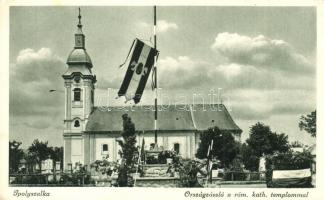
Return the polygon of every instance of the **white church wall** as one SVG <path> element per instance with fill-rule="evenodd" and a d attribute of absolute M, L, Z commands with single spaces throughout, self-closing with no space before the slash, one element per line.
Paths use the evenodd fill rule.
<path fill-rule="evenodd" d="M 71 138 L 71 162 L 73 166 L 74 166 L 76 162 L 79 162 L 83 164 L 83 142 L 82 138 Z"/>
<path fill-rule="evenodd" d="M 71 131 L 74 132 L 81 133 L 81 132 L 83 129 L 83 123 L 81 119 L 79 118 L 75 118 L 71 123 Z M 76 120 L 77 121 L 79 121 L 79 127 L 75 127 Z"/>
<path fill-rule="evenodd" d="M 148 135 L 149 134 L 145 135 L 144 136 L 145 145 L 144 146 L 145 150 L 149 150 L 150 149 L 150 145 L 155 143 L 155 139 L 154 134 L 150 134 Z M 162 136 L 159 136 L 157 141 L 158 145 L 159 146 L 163 146 L 163 140 Z M 140 136 L 138 140 L 137 138 L 137 145 L 140 144 L 142 144 L 142 140 L 143 136 Z"/>
<path fill-rule="evenodd" d="M 161 133 L 161 131 L 158 135 L 158 146 L 163 148 L 165 150 L 174 150 L 174 146 L 177 142 L 179 145 L 179 154 L 184 158 L 194 158 L 196 151 L 195 146 L 196 148 L 196 143 L 195 134 L 190 132 L 167 132 Z M 108 161 L 115 161 L 121 158 L 118 153 L 121 149 L 120 145 L 116 142 L 116 138 L 120 137 L 119 135 L 115 136 L 105 135 L 100 134 L 90 139 L 94 140 L 95 148 L 94 147 L 95 160 L 101 160 L 108 154 L 109 156 Z M 144 145 L 145 150 L 150 150 L 150 145 L 155 143 L 154 133 L 145 133 L 144 135 L 145 147 Z M 141 135 L 136 138 L 137 142 L 136 146 L 137 145 L 141 146 L 143 137 L 143 135 Z M 102 152 L 102 144 L 108 144 L 108 152 Z"/>
<path fill-rule="evenodd" d="M 105 137 L 107 138 L 96 138 L 95 147 L 95 160 L 101 160 L 108 155 L 108 161 L 113 161 L 117 159 L 117 154 L 118 150 L 116 146 L 115 138 L 109 137 Z M 108 151 L 103 151 L 103 145 L 108 145 Z"/>
<path fill-rule="evenodd" d="M 182 157 L 186 158 L 190 157 L 188 155 L 188 149 L 186 148 L 187 144 L 187 140 L 185 135 L 180 135 L 176 136 L 168 136 L 168 150 L 174 150 L 174 144 L 178 143 L 180 145 L 179 152 L 179 153 Z"/>
<path fill-rule="evenodd" d="M 77 117 L 79 117 L 83 115 L 83 111 L 82 104 L 79 102 L 73 102 L 72 111 L 72 118 Z M 80 103 L 81 104 L 80 106 L 76 105 L 76 103 Z"/>

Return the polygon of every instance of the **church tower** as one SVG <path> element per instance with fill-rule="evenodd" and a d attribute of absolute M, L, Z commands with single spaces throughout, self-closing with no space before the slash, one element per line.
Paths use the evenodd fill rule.
<path fill-rule="evenodd" d="M 65 92 L 65 106 L 64 127 L 64 131 L 63 135 L 64 139 L 64 169 L 67 169 L 79 162 L 83 164 L 85 163 L 85 151 L 88 151 L 83 147 L 85 146 L 84 133 L 88 118 L 94 107 L 94 93 L 96 80 L 96 76 L 92 74 L 92 63 L 90 57 L 86 51 L 85 44 L 85 36 L 82 31 L 80 8 L 79 9 L 77 31 L 74 36 L 75 38 L 75 43 L 74 48 L 69 55 L 67 61 L 68 69 L 62 76 L 64 80 Z"/>

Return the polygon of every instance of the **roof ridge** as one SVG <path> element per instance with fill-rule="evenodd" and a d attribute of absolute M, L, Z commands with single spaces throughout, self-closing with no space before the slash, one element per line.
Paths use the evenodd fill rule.
<path fill-rule="evenodd" d="M 209 105 L 207 106 L 216 105 L 220 105 L 226 107 L 223 103 L 206 104 L 200 103 L 198 104 L 168 104 L 170 105 L 165 104 L 161 104 L 157 105 L 158 107 L 165 106 L 190 106 L 188 107 L 192 106 L 196 106 Z M 151 104 L 144 104 L 146 105 L 130 106 L 132 105 L 122 106 L 123 105 L 119 106 L 94 106 L 94 108 L 106 107 L 111 108 L 128 107 L 126 108 L 132 107 L 136 107 L 134 108 L 149 106 L 154 106 L 154 104 L 150 105 Z"/>

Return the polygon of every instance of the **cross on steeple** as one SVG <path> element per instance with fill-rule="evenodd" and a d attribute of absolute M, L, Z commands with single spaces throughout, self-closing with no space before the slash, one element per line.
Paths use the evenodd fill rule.
<path fill-rule="evenodd" d="M 78 16 L 78 22 L 77 27 L 78 27 L 77 31 L 75 35 L 75 48 L 80 48 L 85 49 L 85 37 L 82 31 L 81 16 L 81 10 L 79 6 L 78 11 L 79 11 Z"/>
<path fill-rule="evenodd" d="M 81 18 L 81 10 L 79 6 L 78 10 L 79 10 L 78 20 L 79 18 L 78 26 L 77 24 L 78 30 L 81 34 L 82 33 L 82 29 Z"/>

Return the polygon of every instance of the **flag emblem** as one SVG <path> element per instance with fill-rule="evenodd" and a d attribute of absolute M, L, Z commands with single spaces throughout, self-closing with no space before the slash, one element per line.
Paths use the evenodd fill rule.
<path fill-rule="evenodd" d="M 145 43 L 138 39 L 135 39 L 132 46 L 130 51 L 131 55 L 131 59 L 129 61 L 128 67 L 123 81 L 119 91 L 118 92 L 118 96 L 126 96 L 126 101 L 133 100 L 137 104 L 140 100 L 142 95 L 148 78 L 151 70 L 154 65 L 154 58 L 158 55 L 158 51 Z"/>
<path fill-rule="evenodd" d="M 133 62 L 132 64 L 131 62 L 131 69 L 133 72 L 134 70 L 136 74 L 139 75 L 143 76 L 147 73 L 147 69 L 149 68 L 145 67 L 145 69 L 143 63 L 138 63 L 134 61 Z"/>

